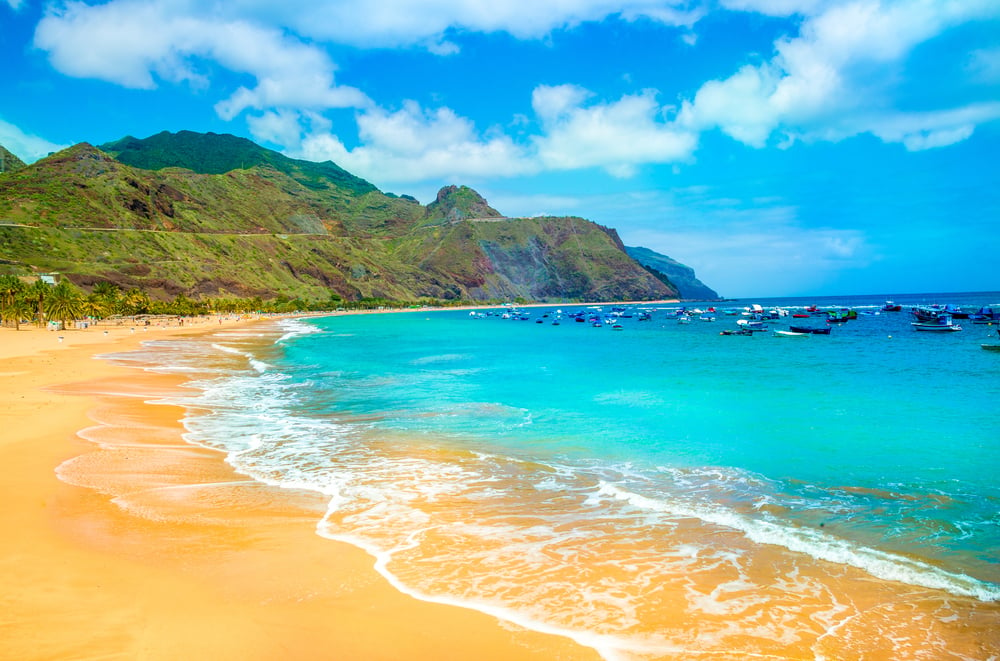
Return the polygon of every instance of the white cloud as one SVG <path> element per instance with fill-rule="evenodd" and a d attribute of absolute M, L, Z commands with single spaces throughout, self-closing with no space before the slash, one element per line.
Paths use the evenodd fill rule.
<path fill-rule="evenodd" d="M 266 112 L 258 116 L 247 116 L 247 122 L 251 132 L 256 139 L 270 143 L 284 146 L 297 145 L 301 142 L 302 132 L 299 113 L 288 110 Z"/>
<path fill-rule="evenodd" d="M 310 38 L 367 47 L 432 46 L 441 44 L 442 35 L 451 30 L 479 32 L 506 32 L 518 38 L 534 39 L 543 37 L 555 30 L 574 26 L 587 21 L 599 21 L 616 14 L 628 20 L 646 18 L 669 25 L 692 26 L 703 14 L 703 9 L 689 7 L 692 3 L 685 0 L 560 0 L 551 3 L 528 0 L 383 0 L 374 3 L 367 0 L 286 0 L 279 4 L 266 0 L 233 0 L 218 9 L 242 16 L 255 16 L 268 22 L 278 22 Z"/>
<path fill-rule="evenodd" d="M 70 145 L 60 145 L 31 134 L 26 133 L 16 126 L 0 119 L 0 144 L 27 163 L 31 163 L 51 153 L 67 148 Z"/>
<path fill-rule="evenodd" d="M 6 0 L 6 2 L 12 9 L 16 11 L 20 9 L 23 4 L 23 0 Z"/>
<path fill-rule="evenodd" d="M 534 139 L 539 161 L 545 168 L 558 170 L 603 167 L 614 176 L 625 177 L 632 176 L 637 166 L 646 163 L 667 163 L 689 158 L 697 143 L 696 134 L 679 130 L 662 119 L 665 110 L 658 105 L 652 91 L 626 96 L 615 102 L 583 105 L 592 93 L 575 86 L 563 85 L 554 87 L 540 86 L 533 92 L 532 103 L 545 134 Z"/>
<path fill-rule="evenodd" d="M 263 28 L 242 20 L 222 20 L 186 13 L 183 3 L 123 1 L 94 6 L 73 2 L 60 9 L 51 10 L 39 23 L 35 36 L 35 46 L 46 51 L 54 67 L 66 75 L 99 79 L 132 88 L 153 89 L 157 78 L 172 82 L 188 81 L 202 87 L 209 81 L 197 68 L 199 64 L 214 63 L 232 71 L 252 75 L 258 84 L 252 88 L 242 87 L 215 107 L 221 117 L 229 120 L 248 108 L 262 109 L 287 107 L 302 109 L 360 107 L 369 104 L 367 97 L 356 88 L 337 86 L 334 80 L 334 65 L 323 50 L 286 36 L 278 28 Z"/>
<path fill-rule="evenodd" d="M 722 6 L 737 11 L 754 12 L 772 16 L 810 15 L 817 13 L 825 6 L 831 4 L 830 0 L 722 0 Z"/>
<path fill-rule="evenodd" d="M 888 119 L 872 121 L 870 131 L 881 139 L 887 142 L 900 142 L 910 151 L 917 151 L 954 144 L 970 137 L 978 124 L 1000 119 L 1000 102 L 970 105 L 956 110 L 922 113 L 897 114 Z"/>
<path fill-rule="evenodd" d="M 855 0 L 847 2 L 788 2 L 758 0 L 730 2 L 733 6 L 777 13 L 818 11 L 803 22 L 798 37 L 778 39 L 772 59 L 757 65 L 745 65 L 728 79 L 707 81 L 690 101 L 684 101 L 677 123 L 692 130 L 701 131 L 716 127 L 745 144 L 761 148 L 777 131 L 787 143 L 788 136 L 809 140 L 838 140 L 868 131 L 884 139 L 903 142 L 912 149 L 950 144 L 972 134 L 967 126 L 936 127 L 938 113 L 902 114 L 891 110 L 891 98 L 900 68 L 914 48 L 955 25 L 971 19 L 1000 17 L 1000 3 L 982 0 L 960 2 Z M 940 111 L 976 116 L 978 121 L 990 121 L 996 117 L 971 107 Z M 907 125 L 906 137 L 891 138 L 894 132 L 885 128 L 896 122 Z M 924 126 L 914 124 L 920 118 L 929 121 Z"/>
<path fill-rule="evenodd" d="M 304 139 L 296 155 L 312 160 L 333 160 L 348 170 L 382 184 L 412 182 L 438 178 L 461 179 L 491 176 L 511 176 L 533 173 L 538 169 L 525 152 L 508 137 L 498 133 L 480 136 L 471 121 L 457 115 L 450 109 L 425 110 L 411 100 L 400 111 L 390 112 L 380 109 L 371 109 L 358 114 L 357 121 L 361 145 L 349 151 L 334 134 L 327 132 L 315 132 Z"/>

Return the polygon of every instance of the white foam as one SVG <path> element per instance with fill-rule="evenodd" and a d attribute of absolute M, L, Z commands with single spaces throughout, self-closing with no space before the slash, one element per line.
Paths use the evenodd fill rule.
<path fill-rule="evenodd" d="M 822 560 L 856 567 L 878 578 L 946 591 L 957 595 L 973 597 L 986 602 L 1000 600 L 1000 587 L 959 573 L 950 572 L 921 561 L 859 545 L 818 530 L 792 526 L 764 518 L 752 519 L 718 506 L 698 505 L 657 500 L 624 490 L 612 484 L 603 483 L 600 489 L 602 493 L 627 502 L 635 506 L 675 516 L 689 517 L 740 531 L 750 540 L 759 544 L 774 544 Z"/>
<path fill-rule="evenodd" d="M 259 373 L 263 373 L 272 367 L 264 362 L 259 360 L 252 354 L 233 347 L 215 343 L 214 342 L 211 346 L 216 349 L 224 352 L 245 357 L 252 368 Z"/>

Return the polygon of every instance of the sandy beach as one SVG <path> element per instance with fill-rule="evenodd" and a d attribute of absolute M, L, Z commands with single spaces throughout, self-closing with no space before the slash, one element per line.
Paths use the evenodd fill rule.
<path fill-rule="evenodd" d="M 28 327 L 0 330 L 0 472 L 3 505 L 0 509 L 0 659 L 420 659 L 595 659 L 597 654 L 564 638 L 521 630 L 475 611 L 422 602 L 398 592 L 373 569 L 373 559 L 358 548 L 322 539 L 315 534 L 316 497 L 262 487 L 233 472 L 220 454 L 186 444 L 180 436 L 182 408 L 146 402 L 176 390 L 185 380 L 181 376 L 150 373 L 94 358 L 100 354 L 133 350 L 146 340 L 206 333 L 256 320 L 206 319 L 177 328 L 96 327 L 55 332 Z M 118 506 L 113 498 L 127 494 L 134 504 L 147 495 L 157 503 L 145 516 Z M 58 467 L 67 465 L 74 484 L 58 478 Z M 240 503 L 216 508 L 215 502 Z"/>

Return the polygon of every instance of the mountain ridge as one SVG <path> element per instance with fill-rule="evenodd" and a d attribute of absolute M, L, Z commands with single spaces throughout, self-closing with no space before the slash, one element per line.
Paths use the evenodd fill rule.
<path fill-rule="evenodd" d="M 426 208 L 412 197 L 387 194 L 331 163 L 319 164 L 291 159 L 236 136 L 162 132 L 144 141 L 129 137 L 104 145 L 111 153 L 83 142 L 0 177 L 0 267 L 8 272 L 60 271 L 85 288 L 102 280 L 150 290 L 153 296 L 193 295 L 212 296 L 235 295 L 361 298 L 471 300 L 654 300 L 678 297 L 668 279 L 656 277 L 626 253 L 616 231 L 577 217 L 506 219 L 472 188 L 447 185 Z M 209 150 L 202 163 L 198 154 Z"/>

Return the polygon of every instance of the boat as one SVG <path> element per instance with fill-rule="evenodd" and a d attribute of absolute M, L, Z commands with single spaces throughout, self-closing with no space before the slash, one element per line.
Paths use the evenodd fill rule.
<path fill-rule="evenodd" d="M 742 319 L 736 321 L 741 329 L 751 332 L 762 332 L 768 330 L 768 326 L 760 321 L 749 321 Z"/>
<path fill-rule="evenodd" d="M 914 330 L 919 331 L 944 332 L 954 332 L 963 330 L 961 326 L 953 323 L 951 315 L 940 315 L 934 322 L 916 322 L 910 323 Z"/>
<path fill-rule="evenodd" d="M 944 308 L 939 305 L 931 305 L 929 306 L 919 306 L 911 308 L 911 312 L 919 322 L 930 322 L 935 321 L 938 317 L 944 313 Z"/>
<path fill-rule="evenodd" d="M 774 333 L 775 337 L 808 337 L 813 333 L 809 332 L 800 332 L 779 330 L 775 330 Z"/>
<path fill-rule="evenodd" d="M 970 318 L 973 324 L 1000 324 L 1000 311 L 995 311 L 990 307 L 983 306 L 976 312 L 971 314 Z"/>
<path fill-rule="evenodd" d="M 902 305 L 896 304 L 891 300 L 887 300 L 881 310 L 887 312 L 898 312 L 902 310 Z"/>
<path fill-rule="evenodd" d="M 720 332 L 720 335 L 724 335 L 729 336 L 729 335 L 752 336 L 754 331 L 745 328 L 741 328 L 737 330 L 726 329 Z"/>
<path fill-rule="evenodd" d="M 855 310 L 842 309 L 840 310 L 831 310 L 827 311 L 827 321 L 836 323 L 849 321 L 857 318 L 857 314 Z"/>
<path fill-rule="evenodd" d="M 800 313 L 797 313 L 792 315 L 793 318 L 808 318 L 812 315 Z"/>
<path fill-rule="evenodd" d="M 985 350 L 994 351 L 1000 351 L 1000 344 L 987 344 L 983 343 L 985 344 L 981 344 L 981 348 Z"/>
<path fill-rule="evenodd" d="M 789 330 L 796 333 L 819 334 L 830 334 L 832 329 L 829 327 L 818 328 L 798 326 L 790 326 Z"/>

